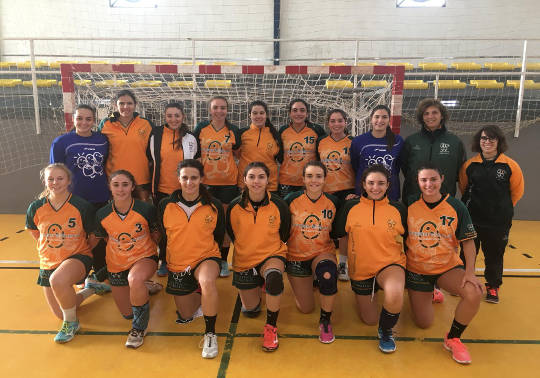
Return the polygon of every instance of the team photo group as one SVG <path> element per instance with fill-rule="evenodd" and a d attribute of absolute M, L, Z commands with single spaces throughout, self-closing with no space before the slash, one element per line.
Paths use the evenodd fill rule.
<path fill-rule="evenodd" d="M 519 165 L 506 154 L 508 144 L 499 126 L 485 125 L 476 132 L 469 147 L 447 129 L 448 111 L 438 99 L 427 98 L 418 103 L 415 116 L 420 130 L 405 139 L 391 131 L 391 110 L 383 104 L 370 109 L 370 131 L 354 137 L 349 135 L 350 119 L 342 109 L 328 109 L 325 126 L 310 122 L 310 104 L 302 99 L 292 99 L 288 107 L 289 123 L 273 126 L 268 104 L 258 99 L 248 104 L 249 125 L 232 125 L 227 117 L 231 107 L 226 97 L 216 96 L 208 100 L 209 117 L 190 131 L 181 102 L 170 102 L 163 108 L 165 124 L 156 126 L 136 112 L 137 98 L 131 90 L 121 90 L 111 101 L 116 111 L 98 124 L 93 106 L 79 103 L 74 114 L 74 129 L 54 139 L 50 151 L 50 164 L 40 171 L 44 190 L 28 208 L 25 227 L 36 241 L 40 262 L 38 282 L 52 311 L 63 323 L 54 340 L 58 343 L 70 342 L 80 327 L 76 309 L 90 296 L 111 293 L 121 316 L 132 321 L 125 346 L 138 349 L 143 343 L 150 317 L 150 297 L 163 288 L 152 276 L 168 277 L 165 292 L 174 302 L 179 325 L 203 316 L 205 325 L 201 357 L 214 358 L 219 354 L 216 330 L 220 294 L 216 280 L 230 275 L 241 300 L 241 315 L 255 319 L 266 306 L 262 348 L 269 353 L 278 349 L 278 319 L 286 274 L 299 313 L 313 313 L 318 299 L 321 314 L 317 325 L 320 343 L 333 343 L 332 312 L 338 289 L 338 280 L 350 281 L 359 320 L 377 328 L 379 350 L 387 354 L 397 350 L 393 330 L 398 321 L 407 290 L 412 319 L 419 328 L 430 327 L 434 319 L 433 304 L 445 301 L 441 289 L 459 298 L 443 344 L 457 363 L 471 364 L 471 356 L 460 338 L 479 310 L 481 301 L 498 303 L 503 274 L 503 260 L 515 206 L 524 193 L 524 179 Z M 475 275 L 475 260 L 481 248 L 485 262 L 484 281 Z M 466 148 L 473 154 L 467 161 Z"/>

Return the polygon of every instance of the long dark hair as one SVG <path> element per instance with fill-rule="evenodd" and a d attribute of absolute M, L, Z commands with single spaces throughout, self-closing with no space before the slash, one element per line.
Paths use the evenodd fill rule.
<path fill-rule="evenodd" d="M 188 131 L 188 127 L 183 121 L 179 129 L 178 130 L 178 134 L 179 132 L 178 138 L 175 139 L 176 130 L 174 128 L 173 131 L 173 140 L 172 144 L 174 150 L 178 150 L 181 148 L 182 144 L 182 139 Z M 176 102 L 171 102 L 173 103 L 168 103 L 165 107 L 165 111 L 166 113 L 167 109 L 174 108 L 179 110 L 182 114 L 185 120 L 185 114 L 182 107 L 180 103 Z"/>
<path fill-rule="evenodd" d="M 396 137 L 391 128 L 390 124 L 386 127 L 386 131 L 385 138 L 387 142 L 387 151 L 390 151 L 393 147 L 394 146 Z M 385 110 L 388 114 L 389 120 L 391 117 L 391 112 L 388 106 L 381 104 L 373 108 L 370 114 L 370 121 L 377 110 Z"/>
<path fill-rule="evenodd" d="M 264 108 L 266 115 L 265 127 L 268 127 L 274 139 L 278 146 L 281 146 L 281 139 L 278 132 L 274 126 L 273 125 L 270 119 L 270 115 L 267 104 L 263 101 L 261 100 L 255 100 L 249 104 L 248 111 L 250 114 L 254 106 L 261 106 Z"/>
<path fill-rule="evenodd" d="M 185 159 L 178 164 L 177 171 L 177 175 L 179 178 L 181 169 L 186 168 L 194 168 L 198 170 L 201 178 L 201 181 L 204 176 L 204 168 L 202 164 L 199 160 L 193 159 Z M 199 185 L 199 193 L 202 200 L 208 204 L 213 208 L 214 212 L 218 210 L 214 206 L 212 202 L 212 198 L 205 185 L 201 182 Z"/>
<path fill-rule="evenodd" d="M 77 110 L 86 109 L 84 110 L 88 110 L 92 113 L 95 123 L 96 117 L 96 109 L 92 105 L 86 104 L 78 104 L 75 109 L 75 111 L 73 114 L 74 118 Z"/>
<path fill-rule="evenodd" d="M 244 170 L 243 175 L 244 179 L 246 178 L 249 171 L 250 170 L 254 168 L 262 168 L 265 173 L 268 179 L 270 176 L 270 171 L 268 167 L 263 162 L 255 161 L 250 163 L 249 163 Z M 249 200 L 249 190 L 246 185 L 242 192 L 240 204 L 245 209 Z"/>

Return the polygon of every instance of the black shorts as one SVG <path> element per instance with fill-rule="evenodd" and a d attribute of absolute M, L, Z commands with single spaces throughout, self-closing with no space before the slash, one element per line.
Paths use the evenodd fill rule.
<path fill-rule="evenodd" d="M 338 198 L 340 205 L 343 205 L 346 201 L 346 197 L 351 194 L 354 194 L 355 192 L 354 188 L 350 188 L 352 189 L 347 189 L 331 193 L 332 195 Z"/>
<path fill-rule="evenodd" d="M 465 269 L 463 265 L 458 265 L 442 273 L 433 275 L 427 275 L 415 273 L 408 270 L 406 270 L 406 288 L 412 290 L 423 292 L 432 292 L 438 279 L 443 275 L 448 272 L 454 269 Z"/>
<path fill-rule="evenodd" d="M 224 204 L 229 204 L 232 200 L 240 195 L 240 189 L 235 185 L 207 185 L 208 192 L 214 197 Z"/>
<path fill-rule="evenodd" d="M 311 258 L 313 259 L 302 261 L 291 261 L 287 260 L 286 265 L 285 271 L 286 271 L 288 275 L 295 277 L 312 277 L 313 275 L 312 264 L 315 258 Z"/>
<path fill-rule="evenodd" d="M 389 264 L 383 268 L 378 272 L 376 276 L 363 280 L 355 281 L 357 280 L 350 280 L 351 284 L 351 288 L 355 294 L 360 295 L 370 295 L 377 292 L 378 290 L 383 289 L 377 284 L 376 278 L 380 272 L 387 268 L 391 266 L 397 266 L 405 270 L 405 268 L 398 264 Z"/>
<path fill-rule="evenodd" d="M 128 276 L 131 268 L 128 269 L 120 272 L 112 273 L 114 272 L 108 272 L 108 278 L 111 286 L 129 286 Z M 160 260 L 159 259 L 157 255 L 152 255 L 154 256 L 144 257 L 155 261 L 156 263 Z"/>
<path fill-rule="evenodd" d="M 75 259 L 81 261 L 84 265 L 86 271 L 84 276 L 82 280 L 75 284 L 82 284 L 90 271 L 93 265 L 93 261 L 92 257 L 86 255 L 76 254 L 67 258 L 66 260 L 71 259 Z M 40 269 L 37 281 L 37 284 L 44 287 L 50 287 L 49 279 L 52 274 L 57 268 L 52 269 Z"/>
<path fill-rule="evenodd" d="M 302 186 L 297 186 L 280 184 L 278 187 L 278 194 L 281 198 L 285 198 L 285 196 L 293 192 L 301 191 L 304 187 Z"/>
<path fill-rule="evenodd" d="M 168 271 L 168 277 L 166 291 L 169 294 L 177 296 L 181 296 L 188 295 L 196 291 L 199 286 L 194 274 L 199 265 L 205 261 L 211 260 L 216 262 L 220 267 L 221 259 L 216 257 L 210 257 L 203 260 L 192 269 L 188 271 L 180 272 L 176 272 Z"/>
<path fill-rule="evenodd" d="M 264 260 L 264 261 L 252 268 L 244 271 L 238 272 L 234 271 L 233 276 L 232 285 L 241 290 L 247 290 L 252 289 L 258 287 L 262 287 L 264 283 L 264 279 L 261 274 L 261 268 L 269 259 L 273 258 L 277 258 L 281 260 L 286 264 L 286 259 L 281 256 L 270 256 Z"/>

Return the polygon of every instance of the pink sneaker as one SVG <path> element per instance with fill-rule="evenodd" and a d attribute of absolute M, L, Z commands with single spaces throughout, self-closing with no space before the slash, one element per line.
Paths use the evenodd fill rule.
<path fill-rule="evenodd" d="M 277 331 L 277 327 L 275 327 L 267 323 L 264 327 L 263 342 L 262 349 L 267 352 L 272 352 L 278 349 L 279 344 L 278 340 Z"/>
<path fill-rule="evenodd" d="M 332 328 L 331 324 L 329 324 L 325 325 L 324 323 L 320 323 L 319 325 L 320 333 L 319 337 L 319 341 L 326 344 L 332 343 L 335 339 Z"/>
<path fill-rule="evenodd" d="M 439 289 L 435 288 L 434 289 L 433 294 L 432 303 L 443 303 L 444 301 L 444 294 Z"/>
<path fill-rule="evenodd" d="M 446 333 L 444 340 L 444 346 L 447 350 L 452 352 L 452 356 L 455 361 L 461 364 L 471 364 L 471 358 L 469 353 L 466 347 L 459 338 L 448 339 Z"/>

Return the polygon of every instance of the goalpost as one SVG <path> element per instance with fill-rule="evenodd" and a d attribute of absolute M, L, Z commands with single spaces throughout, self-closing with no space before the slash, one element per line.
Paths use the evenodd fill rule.
<path fill-rule="evenodd" d="M 229 100 L 228 120 L 240 127 L 247 127 L 249 123 L 247 106 L 252 100 L 263 100 L 268 104 L 272 123 L 278 127 L 288 122 L 288 103 L 295 98 L 302 98 L 311 105 L 310 121 L 325 125 L 327 111 L 336 108 L 343 109 L 349 116 L 352 136 L 358 135 L 369 130 L 369 114 L 374 105 L 387 104 L 392 110 L 391 124 L 393 131 L 399 133 L 402 113 L 404 70 L 403 66 L 279 66 L 245 65 L 157 65 L 122 64 L 60 64 L 65 125 L 67 130 L 73 127 L 73 112 L 77 103 L 93 104 L 98 110 L 98 118 L 105 118 L 113 109 L 112 97 L 122 89 L 131 89 L 138 99 L 137 110 L 144 116 L 154 121 L 156 125 L 163 123 L 163 110 L 166 102 L 177 101 L 183 104 L 187 119 L 186 124 L 194 125 L 201 120 L 208 119 L 208 99 L 215 95 L 222 95 Z"/>

